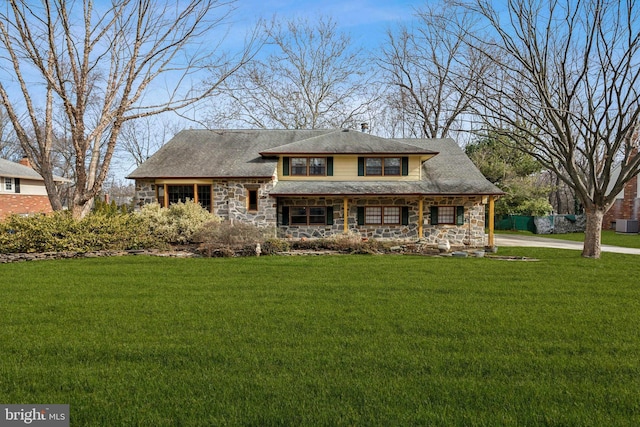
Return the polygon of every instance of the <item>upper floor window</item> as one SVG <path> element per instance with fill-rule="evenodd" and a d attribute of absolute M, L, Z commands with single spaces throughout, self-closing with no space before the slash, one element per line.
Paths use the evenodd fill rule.
<path fill-rule="evenodd" d="M 333 157 L 283 157 L 283 176 L 333 176 Z"/>
<path fill-rule="evenodd" d="M 408 175 L 408 157 L 360 157 L 358 160 L 358 176 L 403 176 Z"/>
<path fill-rule="evenodd" d="M 293 157 L 290 159 L 291 171 L 291 175 L 298 176 L 326 176 L 326 158 L 322 157 Z"/>

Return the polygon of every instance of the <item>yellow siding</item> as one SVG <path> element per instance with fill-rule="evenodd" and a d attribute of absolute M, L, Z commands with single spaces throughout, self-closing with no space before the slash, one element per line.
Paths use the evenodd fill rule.
<path fill-rule="evenodd" d="M 312 181 L 316 180 L 323 181 L 351 181 L 355 180 L 370 181 L 378 181 L 382 180 L 389 181 L 415 181 L 420 180 L 421 166 L 421 161 L 420 156 L 409 156 L 409 168 L 407 176 L 374 176 L 370 177 L 364 176 L 358 176 L 358 155 L 334 155 L 333 176 L 285 176 L 283 173 L 283 167 L 282 156 L 279 160 L 278 167 L 278 179 L 283 181 L 290 180 L 300 181 L 307 180 Z M 399 157 L 397 156 L 387 156 L 390 157 Z"/>

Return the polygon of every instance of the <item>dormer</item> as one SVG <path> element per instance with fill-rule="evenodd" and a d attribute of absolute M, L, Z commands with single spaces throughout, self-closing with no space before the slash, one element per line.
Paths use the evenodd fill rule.
<path fill-rule="evenodd" d="M 263 157 L 278 157 L 277 176 L 282 180 L 323 180 L 346 181 L 356 180 L 369 181 L 391 181 L 395 180 L 416 181 L 421 179 L 421 164 L 438 153 L 398 141 L 378 137 L 360 132 L 344 129 L 318 135 L 313 137 L 265 150 L 260 153 Z"/>

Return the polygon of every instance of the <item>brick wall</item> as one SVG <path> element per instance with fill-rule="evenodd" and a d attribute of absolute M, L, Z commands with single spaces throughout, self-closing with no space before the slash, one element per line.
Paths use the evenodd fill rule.
<path fill-rule="evenodd" d="M 13 194 L 0 194 L 0 220 L 3 219 L 11 214 L 23 214 L 46 213 L 52 212 L 51 204 L 47 196 L 37 195 Z"/>
<path fill-rule="evenodd" d="M 614 204 L 605 215 L 603 219 L 603 229 L 610 229 L 615 228 L 613 225 L 617 219 L 640 219 L 640 201 L 638 198 L 637 190 L 638 186 L 638 177 L 636 176 L 627 183 L 624 188 L 624 195 L 623 199 L 617 199 Z"/>

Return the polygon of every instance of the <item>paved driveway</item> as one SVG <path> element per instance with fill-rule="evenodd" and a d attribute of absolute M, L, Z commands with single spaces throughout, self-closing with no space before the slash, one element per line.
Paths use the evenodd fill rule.
<path fill-rule="evenodd" d="M 582 251 L 584 243 L 533 236 L 502 234 L 495 234 L 495 240 L 496 246 L 501 247 L 517 246 L 524 247 L 541 247 L 561 249 L 565 249 L 578 250 Z M 609 252 L 640 255 L 640 249 L 619 247 L 607 245 L 602 245 L 602 252 Z"/>

